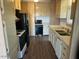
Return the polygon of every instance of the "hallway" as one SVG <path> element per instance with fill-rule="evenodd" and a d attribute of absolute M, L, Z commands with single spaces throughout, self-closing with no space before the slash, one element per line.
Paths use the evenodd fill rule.
<path fill-rule="evenodd" d="M 56 55 L 55 54 L 54 50 L 51 44 L 47 39 L 48 39 L 48 36 L 43 36 L 45 37 L 31 37 L 30 40 L 30 45 L 28 49 L 26 51 L 26 55 L 25 53 L 24 59 L 57 59 Z"/>

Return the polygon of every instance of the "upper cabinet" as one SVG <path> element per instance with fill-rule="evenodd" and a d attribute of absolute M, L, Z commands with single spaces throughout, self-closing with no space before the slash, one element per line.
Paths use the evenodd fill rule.
<path fill-rule="evenodd" d="M 60 10 L 61 4 L 61 0 L 56 0 L 56 17 L 59 18 L 60 16 Z"/>
<path fill-rule="evenodd" d="M 61 4 L 60 11 L 60 18 L 66 18 L 67 16 L 67 10 L 68 4 L 68 0 L 61 0 Z"/>
<path fill-rule="evenodd" d="M 21 10 L 21 0 L 15 0 L 15 9 L 17 9 Z"/>
<path fill-rule="evenodd" d="M 68 4 L 68 0 L 56 0 L 56 16 L 59 18 L 66 18 L 67 16 L 67 10 Z"/>
<path fill-rule="evenodd" d="M 69 18 L 74 19 L 75 17 L 76 8 L 77 0 L 74 0 L 72 1 L 71 12 L 71 17 Z"/>

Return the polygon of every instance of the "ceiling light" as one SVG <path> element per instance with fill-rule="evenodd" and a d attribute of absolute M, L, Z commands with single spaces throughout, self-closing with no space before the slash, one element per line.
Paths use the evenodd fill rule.
<path fill-rule="evenodd" d="M 38 2 L 38 0 L 34 0 L 34 2 Z"/>

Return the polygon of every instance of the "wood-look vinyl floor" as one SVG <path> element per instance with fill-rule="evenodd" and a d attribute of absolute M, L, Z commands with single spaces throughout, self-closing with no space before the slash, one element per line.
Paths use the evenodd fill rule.
<path fill-rule="evenodd" d="M 30 41 L 30 45 L 28 49 L 26 51 L 26 55 L 25 53 L 24 59 L 57 59 L 56 54 L 55 56 L 55 52 L 51 44 L 48 40 L 48 36 L 43 36 L 45 37 L 31 37 Z"/>

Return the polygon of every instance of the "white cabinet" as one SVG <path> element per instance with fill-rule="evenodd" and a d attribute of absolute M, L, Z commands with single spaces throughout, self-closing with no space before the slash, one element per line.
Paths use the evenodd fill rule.
<path fill-rule="evenodd" d="M 54 41 L 52 43 L 55 50 L 56 52 L 56 46 L 57 38 L 55 34 L 53 34 L 53 36 L 51 37 L 53 37 L 52 41 Z"/>
<path fill-rule="evenodd" d="M 56 54 L 58 58 L 59 59 L 61 58 L 62 50 L 62 41 L 59 41 L 61 40 L 57 38 L 56 45 L 55 49 L 56 47 Z"/>
<path fill-rule="evenodd" d="M 60 18 L 66 18 L 67 17 L 67 13 L 68 5 L 68 0 L 61 0 L 61 5 L 60 10 L 61 8 L 60 13 Z"/>
<path fill-rule="evenodd" d="M 43 35 L 49 35 L 49 20 L 50 20 L 48 16 L 47 16 L 45 17 L 44 17 L 42 21 L 43 27 Z"/>
<path fill-rule="evenodd" d="M 51 29 L 49 32 L 49 40 L 51 43 L 54 49 L 56 46 L 55 47 L 56 44 L 56 39 L 57 41 L 56 36 L 54 33 L 52 33 Z"/>
<path fill-rule="evenodd" d="M 67 13 L 68 5 L 69 1 L 67 0 L 56 0 L 56 17 L 59 18 L 66 18 L 67 17 Z"/>
<path fill-rule="evenodd" d="M 49 25 L 48 24 L 44 24 L 43 27 L 43 35 L 49 35 Z"/>
<path fill-rule="evenodd" d="M 62 42 L 57 36 L 54 32 L 50 31 L 50 35 L 49 35 L 51 43 L 53 47 L 58 58 L 59 59 L 61 58 L 62 52 Z"/>
<path fill-rule="evenodd" d="M 62 53 L 61 59 L 68 59 L 69 57 L 69 47 L 66 46 L 68 45 L 63 44 L 62 47 L 63 48 Z"/>
<path fill-rule="evenodd" d="M 56 33 L 51 30 L 50 31 L 49 37 L 52 45 L 58 58 L 59 59 L 68 59 L 69 57 L 69 47 L 56 35 Z"/>
<path fill-rule="evenodd" d="M 49 41 L 52 43 L 53 42 L 52 37 L 53 39 L 53 34 L 50 28 L 49 29 Z M 52 45 L 53 47 L 53 44 Z"/>
<path fill-rule="evenodd" d="M 61 0 L 56 0 L 56 18 L 59 18 L 60 16 L 60 10 L 61 4 Z"/>

